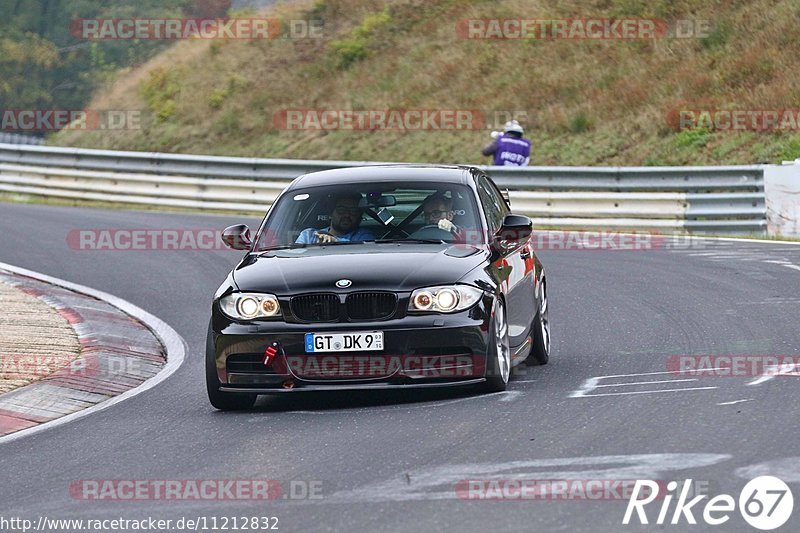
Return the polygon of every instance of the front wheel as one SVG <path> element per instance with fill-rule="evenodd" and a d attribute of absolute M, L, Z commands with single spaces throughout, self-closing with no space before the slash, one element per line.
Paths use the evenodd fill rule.
<path fill-rule="evenodd" d="M 505 312 L 505 307 L 502 300 L 497 298 L 490 322 L 490 330 L 489 345 L 487 350 L 486 381 L 484 389 L 487 392 L 498 392 L 505 391 L 509 380 L 512 362 L 508 337 L 508 324 Z"/>
<path fill-rule="evenodd" d="M 551 340 L 550 325 L 548 311 L 548 301 L 546 289 L 546 283 L 544 279 L 542 281 L 542 292 L 541 305 L 534 319 L 533 328 L 533 346 L 531 352 L 526 360 L 526 364 L 534 364 L 545 365 L 549 360 L 551 345 Z"/>
<path fill-rule="evenodd" d="M 213 335 L 210 323 L 209 325 L 206 346 L 206 382 L 208 398 L 212 406 L 217 409 L 225 411 L 234 410 L 243 410 L 250 409 L 254 406 L 257 396 L 252 394 L 244 394 L 223 392 L 219 390 L 220 384 L 217 374 L 216 361 L 216 355 L 213 342 Z"/>

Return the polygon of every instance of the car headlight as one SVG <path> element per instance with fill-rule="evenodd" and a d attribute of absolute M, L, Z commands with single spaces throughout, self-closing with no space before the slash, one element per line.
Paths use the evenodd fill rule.
<path fill-rule="evenodd" d="M 410 299 L 409 308 L 409 312 L 432 312 L 447 313 L 461 311 L 467 309 L 477 303 L 481 298 L 483 291 L 475 287 L 464 285 L 453 285 L 451 286 L 444 286 L 430 287 L 418 289 L 413 292 Z"/>
<path fill-rule="evenodd" d="M 279 301 L 274 295 L 261 293 L 232 293 L 223 297 L 219 301 L 221 309 L 225 315 L 236 320 L 248 320 L 277 317 L 281 314 Z"/>

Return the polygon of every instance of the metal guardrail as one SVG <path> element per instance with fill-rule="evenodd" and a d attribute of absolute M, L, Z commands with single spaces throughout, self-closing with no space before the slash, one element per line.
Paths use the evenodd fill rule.
<path fill-rule="evenodd" d="M 552 227 L 591 229 L 598 228 L 700 232 L 765 234 L 764 166 L 729 166 L 720 167 L 484 167 L 499 185 L 509 189 L 513 210 L 532 216 L 536 224 Z M 374 162 L 330 161 L 242 158 L 138 152 L 125 152 L 0 144 L 0 192 L 64 198 L 222 210 L 264 212 L 291 179 L 308 172 L 327 169 L 379 164 Z"/>
<path fill-rule="evenodd" d="M 25 135 L 6 132 L 0 132 L 0 144 L 12 144 L 35 145 L 41 145 L 43 142 L 42 138 L 29 135 Z"/>

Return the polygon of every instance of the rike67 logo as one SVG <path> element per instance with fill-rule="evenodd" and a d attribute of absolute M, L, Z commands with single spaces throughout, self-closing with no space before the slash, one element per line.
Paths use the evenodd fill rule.
<path fill-rule="evenodd" d="M 695 513 L 699 514 L 706 525 L 717 526 L 727 523 L 736 508 L 737 502 L 732 495 L 721 494 L 709 499 L 704 505 L 697 505 L 709 496 L 702 494 L 689 499 L 692 489 L 692 480 L 687 478 L 679 488 L 678 482 L 672 481 L 667 484 L 665 495 L 659 491 L 659 485 L 656 481 L 646 480 L 637 480 L 627 506 L 622 523 L 627 526 L 635 515 L 641 525 L 649 524 L 652 516 L 648 517 L 645 507 L 657 500 L 661 503 L 655 523 L 659 525 L 698 524 Z M 793 509 L 793 495 L 787 484 L 777 477 L 771 476 L 760 476 L 748 482 L 739 494 L 738 501 L 739 512 L 744 520 L 751 526 L 760 530 L 773 530 L 785 524 L 790 517 Z M 672 503 L 677 495 L 677 500 L 672 510 Z"/>

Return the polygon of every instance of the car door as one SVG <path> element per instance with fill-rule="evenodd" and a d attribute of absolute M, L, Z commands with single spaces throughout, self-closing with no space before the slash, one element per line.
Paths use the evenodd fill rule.
<path fill-rule="evenodd" d="M 535 312 L 533 307 L 535 302 L 533 269 L 529 268 L 531 264 L 530 247 L 528 243 L 517 247 L 497 258 L 491 267 L 496 278 L 502 285 L 506 296 L 506 309 L 509 322 L 509 343 L 512 349 L 519 347 L 527 342 Z M 479 199 L 486 217 L 490 235 L 494 235 L 500 229 L 503 219 L 510 211 L 499 190 L 487 177 L 481 174 L 477 178 Z"/>

